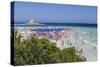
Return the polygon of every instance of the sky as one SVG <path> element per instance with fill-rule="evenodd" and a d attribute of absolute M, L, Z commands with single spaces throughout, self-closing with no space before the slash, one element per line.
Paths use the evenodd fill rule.
<path fill-rule="evenodd" d="M 20 23 L 24 23 L 28 22 L 29 18 L 33 19 L 40 23 L 81 23 L 96 24 L 97 22 L 97 7 L 95 6 L 85 6 L 75 5 L 71 5 L 65 4 L 67 5 L 63 4 L 54 4 L 44 3 L 28 2 L 14 2 L 14 21 L 17 23 L 22 22 Z"/>

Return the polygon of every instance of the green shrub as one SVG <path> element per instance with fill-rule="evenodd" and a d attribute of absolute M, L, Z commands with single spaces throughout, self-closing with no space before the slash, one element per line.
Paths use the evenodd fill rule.
<path fill-rule="evenodd" d="M 60 50 L 57 46 L 56 48 L 56 44 L 55 43 L 51 43 L 48 39 L 45 38 L 39 39 L 37 37 L 33 36 L 29 39 L 27 39 L 22 42 L 20 40 L 22 36 L 21 35 L 17 36 L 18 32 L 16 31 L 14 31 L 14 64 L 17 65 L 33 64 L 40 64 L 55 63 L 70 62 L 76 62 L 83 61 L 79 55 L 76 55 L 75 50 L 75 48 L 74 47 L 66 48 L 62 50 Z"/>

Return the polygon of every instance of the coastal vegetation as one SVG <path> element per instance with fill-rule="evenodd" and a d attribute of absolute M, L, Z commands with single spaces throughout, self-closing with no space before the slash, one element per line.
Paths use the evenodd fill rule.
<path fill-rule="evenodd" d="M 20 35 L 18 35 L 18 31 L 16 29 L 15 31 L 11 31 L 14 32 L 14 36 L 12 33 L 11 38 L 15 39 L 14 40 L 14 65 L 18 65 L 33 64 L 45 64 L 58 63 L 73 62 L 81 62 L 86 61 L 79 56 L 81 55 L 77 55 L 74 47 L 65 48 L 61 50 L 60 48 L 56 47 L 56 44 L 51 42 L 46 38 L 42 38 L 40 39 L 33 35 L 34 36 L 30 36 L 32 37 L 25 40 L 21 41 L 22 36 Z"/>

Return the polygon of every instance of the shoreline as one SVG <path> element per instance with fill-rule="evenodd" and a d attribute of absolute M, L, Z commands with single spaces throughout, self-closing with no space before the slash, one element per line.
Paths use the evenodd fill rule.
<path fill-rule="evenodd" d="M 85 36 L 81 35 L 82 31 L 81 34 L 79 31 L 68 28 L 64 29 L 66 28 L 58 28 L 59 29 L 61 30 L 57 30 L 57 28 L 55 30 L 54 28 L 51 32 L 51 30 L 47 32 L 43 30 L 45 30 L 45 28 L 42 28 L 44 29 L 40 32 L 41 31 L 37 31 L 38 28 L 33 29 L 35 28 L 30 28 L 28 29 L 20 30 L 20 32 L 21 32 L 23 36 L 26 36 L 22 39 L 27 39 L 28 36 L 29 38 L 31 34 L 34 35 L 32 34 L 37 35 L 35 36 L 39 38 L 43 38 L 43 37 L 48 39 L 52 42 L 56 43 L 56 46 L 62 49 L 65 48 L 71 47 L 74 46 L 76 48 L 77 52 L 82 52 L 81 53 L 81 55 L 85 57 L 86 57 L 87 61 L 91 61 L 92 60 L 89 58 L 93 58 L 93 60 L 96 60 L 96 56 L 95 58 L 92 54 L 91 56 L 91 51 L 95 52 L 93 54 L 97 52 L 97 48 L 95 48 L 95 51 L 94 48 L 95 47 L 97 46 L 95 45 L 91 45 L 91 43 L 87 40 L 81 39 Z M 51 27 L 50 29 L 52 29 Z M 46 30 L 48 30 L 47 28 Z M 76 53 L 78 54 L 80 53 Z"/>

